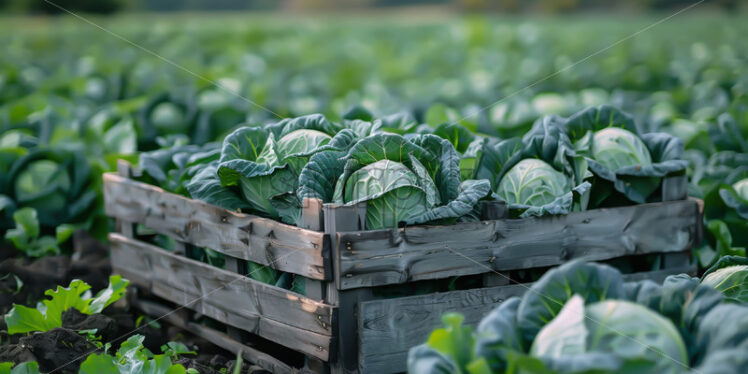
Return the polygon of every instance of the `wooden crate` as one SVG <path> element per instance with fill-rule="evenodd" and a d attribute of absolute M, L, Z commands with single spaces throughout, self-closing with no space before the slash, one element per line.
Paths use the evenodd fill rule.
<path fill-rule="evenodd" d="M 451 310 L 465 313 L 467 323 L 477 323 L 482 316 L 508 297 L 521 295 L 529 284 L 510 284 L 509 279 L 528 269 L 544 269 L 574 259 L 612 262 L 618 266 L 632 264 L 643 255 L 657 256 L 663 270 L 627 273 L 626 278 L 661 280 L 671 274 L 696 271 L 690 264 L 690 247 L 700 240 L 702 226 L 699 201 L 685 199 L 685 177 L 673 177 L 663 181 L 663 202 L 625 207 L 576 212 L 564 216 L 505 220 L 506 209 L 500 204 L 484 205 L 484 221 L 443 226 L 419 226 L 380 230 L 364 230 L 365 205 L 345 206 L 305 200 L 301 228 L 267 219 L 234 212 L 173 194 L 129 178 L 134 171 L 122 162 L 118 174 L 105 174 L 104 184 L 107 214 L 117 219 L 118 233 L 110 234 L 113 270 L 131 280 L 139 290 L 134 305 L 150 315 L 164 318 L 233 352 L 242 351 L 245 358 L 275 372 L 387 373 L 405 371 L 407 349 L 424 341 L 431 330 L 441 324 L 440 315 Z M 245 277 L 247 260 L 306 278 L 306 296 Z M 433 284 L 458 275 L 479 284 L 469 289 L 399 297 L 383 296 L 382 290 L 418 284 Z M 133 225 L 140 224 L 179 242 L 173 253 L 138 239 Z M 226 255 L 226 270 L 185 257 L 191 246 L 210 248 Z M 198 317 L 208 317 L 210 324 L 197 324 Z"/>

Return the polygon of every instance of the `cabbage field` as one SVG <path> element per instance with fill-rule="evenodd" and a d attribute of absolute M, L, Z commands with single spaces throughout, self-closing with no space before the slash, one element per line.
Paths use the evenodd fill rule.
<path fill-rule="evenodd" d="M 130 307 L 128 297 L 139 297 L 127 279 L 111 271 L 107 235 L 118 228 L 105 213 L 102 174 L 117 170 L 118 160 L 126 160 L 141 172 L 135 179 L 188 198 L 301 227 L 304 202 L 312 199 L 351 206 L 365 203 L 367 230 L 478 221 L 482 203 L 500 200 L 507 204 L 510 219 L 557 216 L 580 211 L 658 202 L 665 176 L 688 176 L 687 196 L 703 201 L 703 241 L 693 247 L 691 261 L 698 273 L 669 276 L 664 282 L 628 281 L 612 266 L 574 261 L 530 277 L 534 282 L 524 295 L 501 302 L 475 326 L 465 325 L 459 309 L 445 315 L 428 339 L 409 350 L 407 366 L 410 373 L 748 373 L 748 25 L 745 15 L 691 11 L 674 16 L 660 15 L 462 16 L 426 12 L 303 16 L 267 14 L 152 14 L 99 17 L 0 18 L 0 275 L 0 373 L 260 373 L 262 368 L 168 323 Z M 249 261 L 246 277 L 304 296 L 310 293 L 304 278 Z M 226 269 L 227 258 L 210 248 L 194 248 L 193 259 Z M 135 229 L 160 247 L 176 252 L 178 243 L 141 225 Z"/>

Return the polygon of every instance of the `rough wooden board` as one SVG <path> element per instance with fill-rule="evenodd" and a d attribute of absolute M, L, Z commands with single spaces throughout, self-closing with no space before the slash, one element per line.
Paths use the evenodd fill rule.
<path fill-rule="evenodd" d="M 273 373 L 291 374 L 300 372 L 300 370 L 294 368 L 270 355 L 243 344 L 229 337 L 228 335 L 216 330 L 196 323 L 190 322 L 179 313 L 173 313 L 172 309 L 163 305 L 153 302 L 145 300 L 133 300 L 132 305 L 136 308 L 155 318 L 160 318 L 168 323 L 190 332 L 209 341 L 214 344 L 235 354 L 242 351 L 242 356 L 247 360 Z"/>
<path fill-rule="evenodd" d="M 424 343 L 432 330 L 442 325 L 441 318 L 442 314 L 452 311 L 463 313 L 466 325 L 476 326 L 483 317 L 500 303 L 512 296 L 521 296 L 529 288 L 531 284 L 513 285 L 450 292 L 391 299 L 367 301 L 360 304 L 358 308 L 359 354 L 359 365 L 362 372 L 381 373 L 393 373 L 405 371 L 408 348 Z M 656 282 L 662 282 L 667 275 L 693 272 L 696 268 L 688 266 L 681 268 L 623 275 L 627 281 L 650 279 Z"/>
<path fill-rule="evenodd" d="M 595 261 L 636 254 L 684 251 L 690 248 L 696 238 L 700 219 L 697 202 L 689 200 L 577 212 L 563 216 L 485 221 L 444 226 L 419 226 L 402 229 L 348 232 L 338 232 L 334 238 L 339 272 L 335 277 L 340 282 L 339 287 L 343 289 L 402 283 L 416 280 L 437 279 L 451 276 L 486 273 L 486 265 L 497 271 L 553 266 L 572 259 Z"/>
<path fill-rule="evenodd" d="M 125 221 L 141 223 L 159 233 L 171 236 L 179 241 L 215 250 L 229 256 L 252 261 L 283 271 L 290 272 L 314 279 L 329 279 L 329 261 L 324 254 L 329 246 L 323 233 L 299 228 L 268 219 L 229 211 L 203 202 L 166 192 L 160 188 L 128 179 L 112 173 L 105 173 L 104 178 L 104 194 L 107 215 Z"/>
<path fill-rule="evenodd" d="M 151 245 L 126 238 L 117 234 L 110 234 L 111 256 L 114 270 L 129 279 L 135 284 L 147 288 L 155 295 L 197 311 L 225 323 L 274 341 L 301 352 L 326 360 L 329 355 L 334 307 L 310 299 L 298 294 L 272 286 L 193 260 L 172 254 Z"/>
<path fill-rule="evenodd" d="M 358 360 L 357 321 L 356 308 L 359 303 L 370 299 L 373 297 L 371 288 L 342 291 L 337 290 L 338 278 L 335 282 L 329 282 L 326 297 L 329 302 L 337 306 L 338 311 L 334 325 L 334 338 L 331 351 L 330 368 L 331 374 L 348 374 L 358 373 Z M 366 207 L 365 202 L 352 206 L 347 206 L 339 204 L 323 204 L 324 229 L 326 234 L 333 234 L 338 231 L 359 230 L 365 225 Z M 333 248 L 334 258 L 340 258 L 339 253 L 347 249 L 337 246 Z"/>

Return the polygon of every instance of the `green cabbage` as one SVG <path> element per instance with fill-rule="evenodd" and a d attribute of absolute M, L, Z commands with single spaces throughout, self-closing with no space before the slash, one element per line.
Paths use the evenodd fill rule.
<path fill-rule="evenodd" d="M 641 139 L 632 133 L 622 128 L 611 127 L 595 132 L 592 145 L 592 158 L 607 168 L 614 171 L 628 166 L 645 165 L 651 165 L 652 161 L 649 151 Z"/>
<path fill-rule="evenodd" d="M 366 203 L 366 229 L 395 228 L 401 223 L 451 222 L 472 212 L 480 199 L 489 194 L 491 184 L 487 181 L 468 180 L 461 183 L 458 153 L 449 141 L 430 134 L 416 136 L 409 138 L 393 134 L 376 134 L 359 140 L 348 152 L 329 150 L 315 154 L 304 168 L 299 178 L 299 198 L 318 198 L 326 202 L 353 204 Z"/>
<path fill-rule="evenodd" d="M 497 191 L 497 195 L 509 204 L 516 204 L 534 206 L 539 207 L 550 203 L 572 190 L 571 181 L 562 173 L 556 170 L 547 163 L 539 159 L 524 159 L 512 167 L 503 177 L 499 183 Z"/>
<path fill-rule="evenodd" d="M 733 188 L 736 192 L 738 196 L 745 200 L 748 200 L 748 178 L 747 178 L 740 180 L 733 184 L 732 186 Z"/>
<path fill-rule="evenodd" d="M 300 215 L 301 204 L 296 195 L 299 175 L 313 154 L 327 150 L 340 150 L 348 148 L 356 137 L 351 130 L 339 128 L 329 122 L 320 114 L 284 120 L 278 123 L 263 127 L 242 127 L 234 131 L 224 139 L 217 171 L 221 185 L 225 187 L 236 186 L 253 213 L 295 224 Z M 214 198 L 215 189 L 204 186 L 192 185 L 193 198 Z M 211 178 L 205 182 L 212 185 L 215 180 Z"/>
<path fill-rule="evenodd" d="M 38 160 L 29 164 L 27 168 L 18 175 L 15 181 L 15 188 L 16 198 L 22 201 L 30 201 L 29 206 L 34 208 L 58 210 L 64 208 L 66 201 L 66 194 L 70 188 L 71 183 L 69 175 L 65 169 L 61 169 L 59 163 L 49 160 Z M 48 186 L 57 186 L 53 190 L 47 191 Z M 41 199 L 39 198 L 41 194 L 46 194 Z"/>
<path fill-rule="evenodd" d="M 189 127 L 189 124 L 182 109 L 176 104 L 169 102 L 163 102 L 154 107 L 150 114 L 149 119 L 158 132 L 167 134 L 180 133 L 186 133 Z"/>

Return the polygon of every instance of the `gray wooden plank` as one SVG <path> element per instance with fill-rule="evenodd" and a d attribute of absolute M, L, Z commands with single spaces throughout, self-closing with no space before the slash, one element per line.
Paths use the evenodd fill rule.
<path fill-rule="evenodd" d="M 329 355 L 334 307 L 289 291 L 269 285 L 193 260 L 170 253 L 151 245 L 126 238 L 118 234 L 110 234 L 111 255 L 114 271 L 123 275 L 135 284 L 148 289 L 157 296 L 187 307 L 227 324 L 277 342 L 295 350 L 326 360 Z"/>
<path fill-rule="evenodd" d="M 299 274 L 312 279 L 332 279 L 326 272 L 326 266 L 329 270 L 329 261 L 324 255 L 328 246 L 323 233 L 299 228 L 268 219 L 230 211 L 196 200 L 166 192 L 160 188 L 128 179 L 112 173 L 105 173 L 104 178 L 104 191 L 106 212 L 109 216 L 125 221 L 141 223 L 159 233 L 171 236 L 177 240 L 201 247 L 206 247 L 230 256 L 270 266 L 279 270 Z"/>
<path fill-rule="evenodd" d="M 281 361 L 270 355 L 236 341 L 226 334 L 208 327 L 195 323 L 189 321 L 178 313 L 173 313 L 169 307 L 147 300 L 133 300 L 132 305 L 136 308 L 155 318 L 161 318 L 166 322 L 182 329 L 189 331 L 193 334 L 205 339 L 218 346 L 231 352 L 236 355 L 240 352 L 245 359 L 273 373 L 289 374 L 298 373 L 299 370 Z"/>
<path fill-rule="evenodd" d="M 373 297 L 370 287 L 353 290 L 339 291 L 336 285 L 340 279 L 336 279 L 335 283 L 329 281 L 326 294 L 327 300 L 337 307 L 334 341 L 329 368 L 332 374 L 338 374 L 359 373 L 358 350 L 358 331 L 356 321 L 357 316 L 356 309 L 358 304 Z M 365 227 L 366 204 L 363 203 L 351 206 L 339 204 L 323 204 L 325 234 L 333 234 L 338 231 L 349 230 L 359 230 Z M 340 258 L 339 252 L 347 250 L 344 243 L 338 243 L 332 249 L 335 259 Z"/>
<path fill-rule="evenodd" d="M 685 200 L 578 212 L 562 216 L 484 221 L 443 226 L 420 226 L 398 229 L 346 232 L 335 233 L 334 248 L 341 248 L 333 262 L 338 264 L 335 277 L 340 289 L 347 289 L 408 282 L 416 280 L 437 279 L 451 276 L 486 273 L 487 267 L 499 271 L 551 266 L 573 259 L 596 261 L 634 254 L 677 252 L 690 249 L 696 237 L 700 219 L 697 202 Z"/>
<path fill-rule="evenodd" d="M 456 291 L 391 299 L 366 301 L 359 304 L 358 313 L 359 364 L 362 372 L 383 373 L 395 373 L 405 371 L 408 349 L 425 342 L 432 331 L 442 325 L 441 316 L 448 312 L 461 312 L 465 317 L 465 325 L 476 326 L 483 317 L 500 303 L 512 296 L 522 296 L 532 284 L 513 284 L 504 286 Z M 688 266 L 669 269 L 624 275 L 624 280 L 631 281 L 650 279 L 659 283 L 668 275 L 684 273 L 692 274 L 695 268 Z"/>
<path fill-rule="evenodd" d="M 461 312 L 465 317 L 465 324 L 476 326 L 483 316 L 503 301 L 512 296 L 521 296 L 528 285 L 513 285 L 433 294 L 384 300 L 367 301 L 360 304 L 358 324 L 359 338 L 359 362 L 363 372 L 380 373 L 393 373 L 405 371 L 408 348 L 424 343 L 432 330 L 442 325 L 441 316 L 447 312 Z"/>

